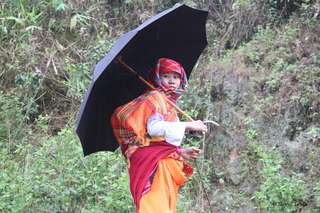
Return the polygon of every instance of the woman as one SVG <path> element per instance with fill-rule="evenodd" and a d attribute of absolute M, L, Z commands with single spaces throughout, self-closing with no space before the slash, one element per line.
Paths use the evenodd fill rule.
<path fill-rule="evenodd" d="M 187 85 L 187 80 L 185 72 L 180 64 L 170 59 L 162 58 L 156 62 L 155 67 L 151 70 L 147 79 L 156 89 L 148 89 L 144 94 L 125 105 L 117 108 L 111 118 L 111 122 L 114 133 L 122 149 L 122 153 L 126 157 L 128 164 L 130 179 L 130 188 L 136 207 L 136 211 L 140 213 L 151 213 L 156 212 L 167 213 L 176 212 L 176 206 L 178 198 L 178 189 L 193 172 L 193 168 L 188 165 L 184 160 L 193 161 L 198 158 L 201 152 L 198 148 L 190 147 L 183 150 L 180 145 L 186 130 L 207 132 L 207 128 L 201 121 L 185 122 L 179 122 L 176 110 L 168 103 L 168 99 L 176 104 L 179 96 L 183 94 Z"/>

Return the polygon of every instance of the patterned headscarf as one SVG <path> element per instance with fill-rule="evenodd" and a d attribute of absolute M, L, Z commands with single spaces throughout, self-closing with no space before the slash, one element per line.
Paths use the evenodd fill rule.
<path fill-rule="evenodd" d="M 170 100 L 174 102 L 185 92 L 188 84 L 186 74 L 182 66 L 177 62 L 173 60 L 165 58 L 160 58 L 155 64 L 154 68 L 150 70 L 147 79 L 148 82 L 154 86 L 157 90 L 161 90 L 166 93 Z M 161 81 L 160 76 L 162 73 L 166 73 L 167 72 L 175 72 L 179 74 L 181 79 L 181 84 L 179 89 L 175 90 L 170 87 L 163 85 Z M 151 91 L 153 89 L 149 88 L 148 87 L 147 91 Z"/>

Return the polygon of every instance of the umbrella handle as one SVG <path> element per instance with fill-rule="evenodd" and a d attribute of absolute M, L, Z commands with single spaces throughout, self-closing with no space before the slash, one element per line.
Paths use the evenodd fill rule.
<path fill-rule="evenodd" d="M 136 71 L 135 71 L 124 62 L 122 61 L 120 56 L 116 58 L 115 62 L 118 62 L 126 68 L 131 72 L 134 74 L 149 87 L 152 89 L 155 89 L 155 87 L 148 82 L 142 77 L 138 75 Z M 180 113 L 184 116 L 190 121 L 195 121 L 192 118 L 183 111 L 171 101 L 168 99 L 167 98 L 168 103 L 172 106 Z"/>

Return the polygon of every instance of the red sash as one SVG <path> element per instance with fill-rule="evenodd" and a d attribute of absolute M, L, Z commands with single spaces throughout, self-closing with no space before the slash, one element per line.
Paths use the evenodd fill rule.
<path fill-rule="evenodd" d="M 145 186 L 147 183 L 149 177 L 153 171 L 158 161 L 176 151 L 177 151 L 178 147 L 163 141 L 159 142 L 150 142 L 150 145 L 146 147 L 140 147 L 134 152 L 130 158 L 130 167 L 129 171 L 130 177 L 130 190 L 132 195 L 134 199 L 134 203 L 138 212 L 140 200 Z"/>

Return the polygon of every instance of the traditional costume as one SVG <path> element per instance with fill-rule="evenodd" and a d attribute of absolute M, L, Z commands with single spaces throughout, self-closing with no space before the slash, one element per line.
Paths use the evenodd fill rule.
<path fill-rule="evenodd" d="M 117 108 L 111 118 L 111 122 L 114 133 L 122 149 L 123 154 L 127 159 L 130 178 L 130 190 L 133 197 L 137 212 L 144 213 L 172 213 L 176 212 L 176 206 L 178 198 L 178 189 L 193 172 L 193 168 L 188 165 L 182 158 L 180 145 L 185 131 L 185 124 L 179 121 L 176 110 L 167 102 L 168 98 L 175 103 L 180 95 L 184 92 L 187 85 L 187 80 L 185 72 L 180 64 L 170 59 L 163 58 L 158 60 L 154 68 L 150 72 L 147 80 L 157 89 L 153 90 L 149 89 L 144 94 L 125 105 Z M 164 72 L 176 72 L 180 74 L 181 80 L 181 84 L 180 89 L 175 90 L 162 84 L 160 78 L 160 74 Z"/>

